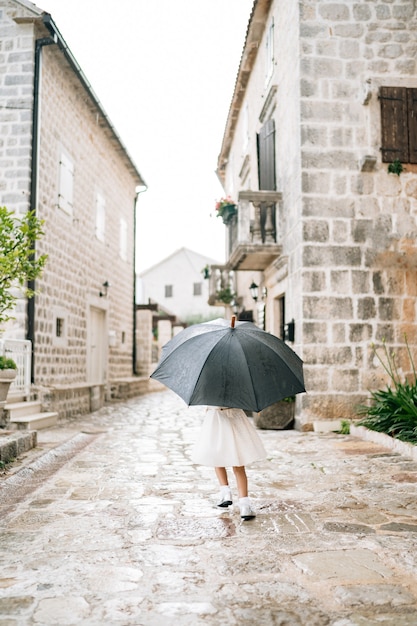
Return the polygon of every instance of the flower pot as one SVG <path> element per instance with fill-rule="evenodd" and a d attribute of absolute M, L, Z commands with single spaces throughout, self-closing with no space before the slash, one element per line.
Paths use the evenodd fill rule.
<path fill-rule="evenodd" d="M 295 413 L 295 402 L 281 401 L 273 404 L 259 412 L 254 414 L 254 423 L 257 428 L 262 429 L 271 429 L 284 430 L 292 427 Z"/>
<path fill-rule="evenodd" d="M 237 205 L 231 204 L 227 205 L 223 207 L 221 216 L 224 224 L 228 224 L 236 213 L 237 213 L 236 206 Z"/>
<path fill-rule="evenodd" d="M 0 409 L 3 408 L 6 403 L 7 397 L 9 390 L 11 384 L 16 377 L 17 373 L 16 369 L 6 369 L 4 370 L 0 370 Z"/>

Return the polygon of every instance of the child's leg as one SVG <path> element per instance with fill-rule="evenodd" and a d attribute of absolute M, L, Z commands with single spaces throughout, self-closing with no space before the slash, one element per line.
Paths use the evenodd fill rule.
<path fill-rule="evenodd" d="M 248 496 L 248 483 L 247 478 L 246 471 L 244 466 L 237 466 L 233 468 L 236 479 L 238 489 L 239 497 L 239 505 L 241 517 L 244 521 L 248 520 L 253 519 L 256 515 L 251 506 L 250 500 Z"/>
<path fill-rule="evenodd" d="M 215 472 L 221 486 L 226 486 L 228 485 L 228 481 L 227 472 L 225 467 L 215 467 Z"/>
<path fill-rule="evenodd" d="M 230 488 L 228 482 L 227 472 L 225 467 L 215 467 L 215 472 L 220 484 L 220 502 L 216 505 L 223 508 L 232 505 L 232 497 Z"/>
<path fill-rule="evenodd" d="M 237 484 L 238 492 L 240 498 L 248 496 L 248 484 L 245 466 L 236 466 L 232 468 L 235 475 Z"/>

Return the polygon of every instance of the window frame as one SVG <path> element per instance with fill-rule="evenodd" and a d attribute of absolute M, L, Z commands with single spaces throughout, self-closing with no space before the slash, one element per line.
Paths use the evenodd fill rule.
<path fill-rule="evenodd" d="M 95 234 L 96 238 L 100 241 L 104 243 L 105 241 L 106 215 L 106 206 L 105 199 L 102 193 L 98 191 L 96 193 L 96 213 Z"/>
<path fill-rule="evenodd" d="M 61 149 L 59 154 L 58 177 L 58 199 L 57 206 L 69 215 L 73 215 L 73 205 L 74 183 L 74 163 L 68 153 Z"/>

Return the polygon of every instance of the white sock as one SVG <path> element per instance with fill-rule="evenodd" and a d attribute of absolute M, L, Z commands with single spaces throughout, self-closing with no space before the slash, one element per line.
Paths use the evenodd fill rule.
<path fill-rule="evenodd" d="M 241 497 L 243 498 L 239 498 L 239 506 L 243 506 L 248 505 L 250 506 L 251 502 L 249 497 Z"/>
<path fill-rule="evenodd" d="M 220 488 L 220 492 L 222 496 L 225 495 L 229 495 L 231 491 L 229 485 L 221 485 Z"/>

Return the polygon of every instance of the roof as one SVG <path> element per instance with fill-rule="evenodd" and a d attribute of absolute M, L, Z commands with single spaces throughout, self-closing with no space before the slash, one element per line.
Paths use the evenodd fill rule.
<path fill-rule="evenodd" d="M 42 24 L 49 32 L 58 47 L 62 52 L 66 60 L 78 78 L 83 88 L 87 93 L 92 104 L 98 112 L 102 122 L 101 126 L 108 130 L 111 140 L 127 161 L 129 171 L 137 181 L 138 186 L 146 186 L 145 182 L 133 160 L 104 109 L 104 108 L 71 51 L 50 14 L 44 11 L 28 0 L 14 0 L 15 4 L 20 5 L 27 10 L 24 16 L 13 16 L 17 23 L 23 23 L 29 21 Z"/>
<path fill-rule="evenodd" d="M 207 264 L 212 265 L 219 265 L 218 261 L 194 251 L 191 250 L 185 247 L 182 247 L 174 252 L 170 255 L 149 268 L 143 271 L 139 275 L 139 277 L 143 277 L 152 272 L 157 268 L 168 263 L 176 257 L 183 256 L 186 261 L 192 266 L 195 271 L 201 272 L 202 268 Z"/>
<path fill-rule="evenodd" d="M 273 0 L 254 0 L 254 2 L 248 26 L 243 50 L 236 80 L 232 99 L 224 132 L 221 150 L 218 157 L 217 170 L 217 174 L 220 180 L 224 182 L 225 169 L 238 119 L 245 95 L 247 87 L 257 55 L 259 47 L 265 28 L 267 19 Z"/>

